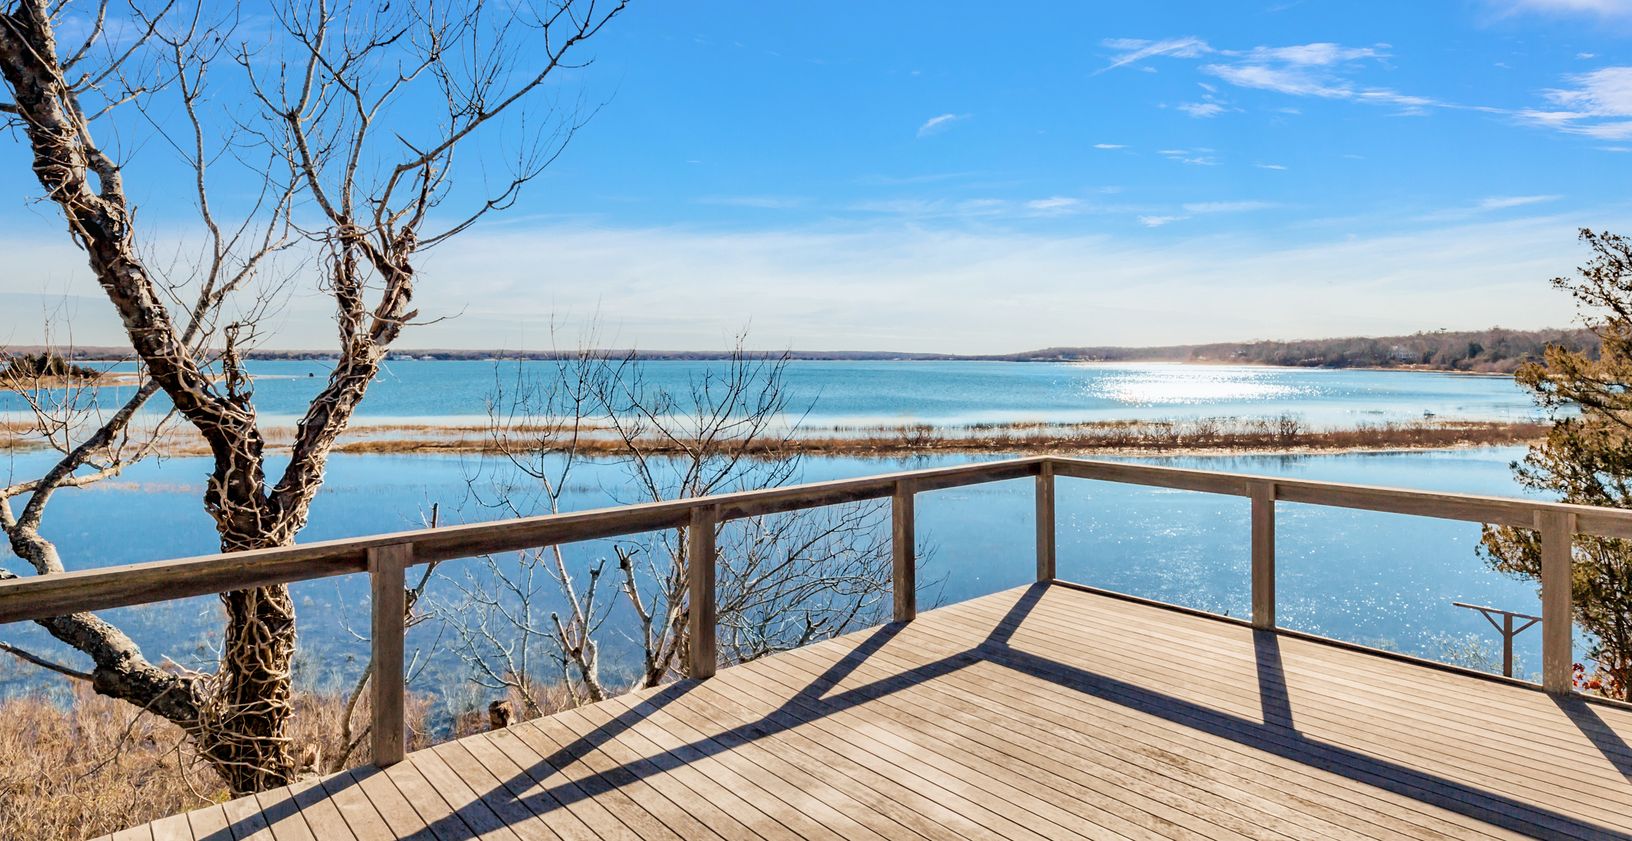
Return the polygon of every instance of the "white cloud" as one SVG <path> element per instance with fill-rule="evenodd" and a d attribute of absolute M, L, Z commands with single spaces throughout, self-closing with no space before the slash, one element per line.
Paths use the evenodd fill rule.
<path fill-rule="evenodd" d="M 1497 210 L 1555 201 L 1559 200 L 1563 196 L 1555 195 L 1527 195 L 1523 196 L 1512 196 L 1490 197 L 1481 200 L 1478 204 L 1478 208 L 1482 210 Z"/>
<path fill-rule="evenodd" d="M 1330 81 L 1311 73 L 1307 68 L 1300 66 L 1277 67 L 1261 64 L 1210 64 L 1202 67 L 1202 72 L 1208 73 L 1236 86 L 1265 90 L 1296 96 L 1312 96 L 1328 98 L 1347 98 L 1355 93 L 1351 88 Z"/>
<path fill-rule="evenodd" d="M 1255 166 L 1262 169 L 1277 171 L 1286 171 L 1288 167 L 1281 164 L 1269 163 L 1254 163 Z"/>
<path fill-rule="evenodd" d="M 1097 214 L 1126 213 L 1131 209 L 1125 206 L 1089 202 L 1077 197 L 1056 195 L 1030 199 L 1013 199 L 992 197 L 959 199 L 910 197 L 859 201 L 832 209 L 850 214 L 857 214 L 869 224 L 878 224 L 876 217 L 895 217 L 913 223 L 941 222 L 955 224 L 968 222 L 997 223 L 1018 223 L 1039 217 L 1090 213 Z M 1098 188 L 1097 193 L 1108 194 L 1117 192 L 1117 187 Z"/>
<path fill-rule="evenodd" d="M 1549 14 L 1585 14 L 1608 17 L 1632 16 L 1632 0 L 1506 0 L 1499 4 L 1507 14 L 1526 12 Z"/>
<path fill-rule="evenodd" d="M 1092 148 L 1103 150 L 1118 150 L 1127 148 L 1126 146 L 1121 144 L 1101 143 L 1095 143 Z"/>
<path fill-rule="evenodd" d="M 1247 54 L 1248 61 L 1263 63 L 1280 63 L 1305 66 L 1325 66 L 1368 58 L 1380 58 L 1386 55 L 1373 48 L 1355 48 L 1327 42 L 1318 42 L 1309 44 L 1278 47 L 1256 47 Z"/>
<path fill-rule="evenodd" d="M 1026 202 L 1026 207 L 1032 210 L 1045 211 L 1060 211 L 1076 207 L 1081 203 L 1078 199 L 1060 196 L 1033 200 Z"/>
<path fill-rule="evenodd" d="M 806 199 L 800 197 L 778 196 L 751 196 L 707 196 L 695 200 L 698 204 L 761 209 L 792 209 L 807 205 Z"/>
<path fill-rule="evenodd" d="M 607 344 L 648 348 L 721 349 L 747 323 L 758 347 L 863 348 L 981 352 L 1076 344 L 1155 344 L 1331 335 L 1385 335 L 1439 327 L 1538 327 L 1568 324 L 1574 304 L 1546 283 L 1581 260 L 1574 215 L 1420 227 L 1396 235 L 1324 236 L 1296 243 L 1244 227 L 1239 236 L 1190 238 L 1182 224 L 1164 228 L 1159 239 L 924 224 L 920 220 L 771 230 L 711 230 L 675 227 L 604 227 L 526 219 L 477 228 L 426 256 L 415 298 L 426 319 L 454 316 L 438 324 L 408 328 L 401 347 L 548 348 L 552 323 L 578 326 L 598 312 Z M 112 331 L 118 325 L 77 250 L 6 232 L 0 242 L 12 271 L 0 276 L 0 292 L 39 293 L 42 277 L 53 272 L 62 280 L 49 291 L 85 296 L 84 309 L 106 314 Z M 322 295 L 295 299 L 268 347 L 332 347 L 332 319 Z M 13 344 L 27 343 L 38 316 L 0 300 L 0 334 Z M 109 343 L 117 333 L 94 330 L 94 319 L 75 317 L 76 340 L 87 345 Z M 1623 213 L 1580 214 L 1625 226 Z"/>
<path fill-rule="evenodd" d="M 1262 201 L 1247 200 L 1239 201 L 1197 202 L 1184 204 L 1183 209 L 1193 214 L 1234 213 L 1261 210 L 1277 207 L 1277 203 Z"/>
<path fill-rule="evenodd" d="M 1176 108 L 1194 118 L 1210 118 L 1224 112 L 1226 108 L 1218 103 L 1210 102 L 1202 102 L 1198 103 L 1183 103 L 1176 106 Z"/>
<path fill-rule="evenodd" d="M 1248 50 L 1216 49 L 1193 37 L 1160 40 L 1112 39 L 1104 43 L 1123 50 L 1106 70 L 1157 56 L 1184 58 L 1209 57 L 1199 70 L 1236 87 L 1269 91 L 1291 96 L 1346 100 L 1400 106 L 1405 114 L 1420 114 L 1432 107 L 1456 108 L 1467 107 L 1490 111 L 1494 109 L 1455 105 L 1424 96 L 1406 94 L 1387 88 L 1363 84 L 1352 78 L 1366 67 L 1388 57 L 1387 44 L 1359 47 L 1323 42 L 1277 46 L 1258 46 Z M 1212 117 L 1227 109 L 1227 104 L 1213 96 L 1216 87 L 1200 82 L 1209 93 L 1204 102 L 1176 106 L 1195 117 Z"/>
<path fill-rule="evenodd" d="M 1107 39 L 1103 42 L 1105 46 L 1122 52 L 1113 57 L 1110 64 L 1095 73 L 1100 73 L 1123 66 L 1134 64 L 1149 58 L 1166 55 L 1183 58 L 1193 58 L 1213 51 L 1204 40 L 1191 36 L 1152 41 L 1139 39 Z"/>
<path fill-rule="evenodd" d="M 1557 201 L 1563 197 L 1559 195 L 1539 194 L 1538 195 L 1492 196 L 1484 198 L 1470 205 L 1439 210 L 1417 216 L 1415 221 L 1424 222 L 1453 222 L 1473 219 L 1497 211 Z"/>
<path fill-rule="evenodd" d="M 1169 159 L 1189 165 L 1208 166 L 1218 165 L 1219 161 L 1214 155 L 1212 148 L 1196 148 L 1194 149 L 1169 149 L 1159 150 L 1158 154 Z"/>
<path fill-rule="evenodd" d="M 1175 215 L 1143 215 L 1136 218 L 1143 225 L 1150 228 L 1160 227 L 1178 221 L 1189 218 L 1185 216 Z"/>
<path fill-rule="evenodd" d="M 967 119 L 972 115 L 964 114 L 945 113 L 931 118 L 924 122 L 917 130 L 916 137 L 921 138 L 943 131 L 948 128 L 955 122 Z"/>
<path fill-rule="evenodd" d="M 1613 66 L 1566 77 L 1570 87 L 1545 91 L 1545 97 L 1554 108 L 1550 110 L 1537 109 L 1520 112 L 1520 117 L 1532 123 L 1603 140 L 1620 140 L 1632 138 L 1632 66 Z"/>

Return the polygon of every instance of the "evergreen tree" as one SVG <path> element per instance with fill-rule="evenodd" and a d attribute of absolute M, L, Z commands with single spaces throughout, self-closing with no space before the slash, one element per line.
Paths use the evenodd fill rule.
<path fill-rule="evenodd" d="M 1512 467 L 1518 480 L 1528 487 L 1548 492 L 1565 502 L 1619 508 L 1632 508 L 1632 241 L 1617 235 L 1583 228 L 1580 238 L 1592 249 L 1592 257 L 1573 278 L 1554 278 L 1553 285 L 1575 296 L 1585 325 L 1602 343 L 1597 357 L 1559 346 L 1548 347 L 1541 362 L 1527 363 L 1515 374 L 1519 383 L 1531 391 L 1553 420 L 1549 434 Z M 1575 622 L 1592 636 L 1593 667 L 1578 669 L 1578 682 L 1583 689 L 1626 700 L 1632 692 L 1632 541 L 1579 535 L 1574 546 L 1572 577 Z M 1532 530 L 1486 526 L 1482 541 L 1485 557 L 1497 570 L 1538 581 L 1542 572 L 1539 536 Z"/>

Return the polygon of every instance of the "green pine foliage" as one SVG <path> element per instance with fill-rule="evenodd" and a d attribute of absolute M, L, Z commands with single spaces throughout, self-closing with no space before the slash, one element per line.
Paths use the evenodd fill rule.
<path fill-rule="evenodd" d="M 1592 354 L 1565 346 L 1548 347 L 1542 360 L 1519 367 L 1516 380 L 1535 394 L 1538 404 L 1551 413 L 1553 422 L 1545 439 L 1531 447 L 1523 462 L 1512 465 L 1518 481 L 1568 503 L 1632 509 L 1632 334 L 1632 241 L 1613 234 L 1582 229 L 1581 238 L 1592 250 L 1592 256 L 1574 278 L 1555 278 L 1553 284 L 1575 296 L 1588 329 L 1600 343 L 1600 353 Z M 1632 541 L 1582 536 L 1576 538 L 1572 572 L 1576 624 L 1591 635 L 1593 664 L 1582 664 L 1577 670 L 1579 688 L 1626 700 L 1632 692 Z M 1486 557 L 1495 569 L 1539 582 L 1541 558 L 1538 534 L 1528 529 L 1485 527 L 1482 543 Z"/>

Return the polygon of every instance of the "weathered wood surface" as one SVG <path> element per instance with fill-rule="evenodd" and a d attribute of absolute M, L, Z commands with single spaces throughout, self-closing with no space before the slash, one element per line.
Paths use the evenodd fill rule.
<path fill-rule="evenodd" d="M 892 551 L 892 578 L 893 616 L 896 621 L 910 621 L 916 616 L 917 570 L 915 511 L 915 492 L 909 482 L 899 482 L 893 496 L 891 507 L 892 531 L 891 543 Z"/>
<path fill-rule="evenodd" d="M 682 682 L 410 754 L 389 770 L 360 769 L 159 822 L 132 837 L 377 839 L 389 837 L 543 839 L 636 838 L 697 839 L 1097 838 L 1340 839 L 1632 838 L 1632 708 L 1553 696 L 1506 682 L 1433 669 L 1307 639 L 1056 585 L 1036 585 L 922 613 L 911 623 L 889 625 L 721 671 L 711 680 Z"/>
<path fill-rule="evenodd" d="M 372 755 L 376 764 L 382 767 L 401 761 L 404 755 L 406 734 L 404 675 L 406 595 L 404 587 L 406 568 L 414 563 L 413 547 L 404 543 L 369 550 L 369 570 L 371 581 L 371 663 L 370 690 L 372 725 L 371 730 Z"/>

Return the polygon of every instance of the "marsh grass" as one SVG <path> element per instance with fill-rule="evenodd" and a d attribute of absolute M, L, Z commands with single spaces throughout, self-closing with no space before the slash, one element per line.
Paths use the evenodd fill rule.
<path fill-rule="evenodd" d="M 82 683 L 63 681 L 0 701 L 0 839 L 71 841 L 96 837 L 227 800 L 227 790 L 214 772 L 196 761 L 179 728 L 126 702 L 99 696 Z M 306 777 L 370 763 L 367 738 L 347 757 L 340 725 L 347 699 L 340 693 L 298 692 L 291 734 Z M 427 747 L 434 743 L 490 729 L 486 704 L 469 703 L 452 714 L 452 729 L 434 733 L 424 726 L 433 701 L 427 695 L 409 694 L 409 751 Z M 535 692 L 549 714 L 572 706 L 566 691 L 544 686 Z M 352 712 L 353 720 L 367 723 L 368 712 L 366 697 Z M 526 718 L 518 698 L 510 699 L 519 721 Z"/>

